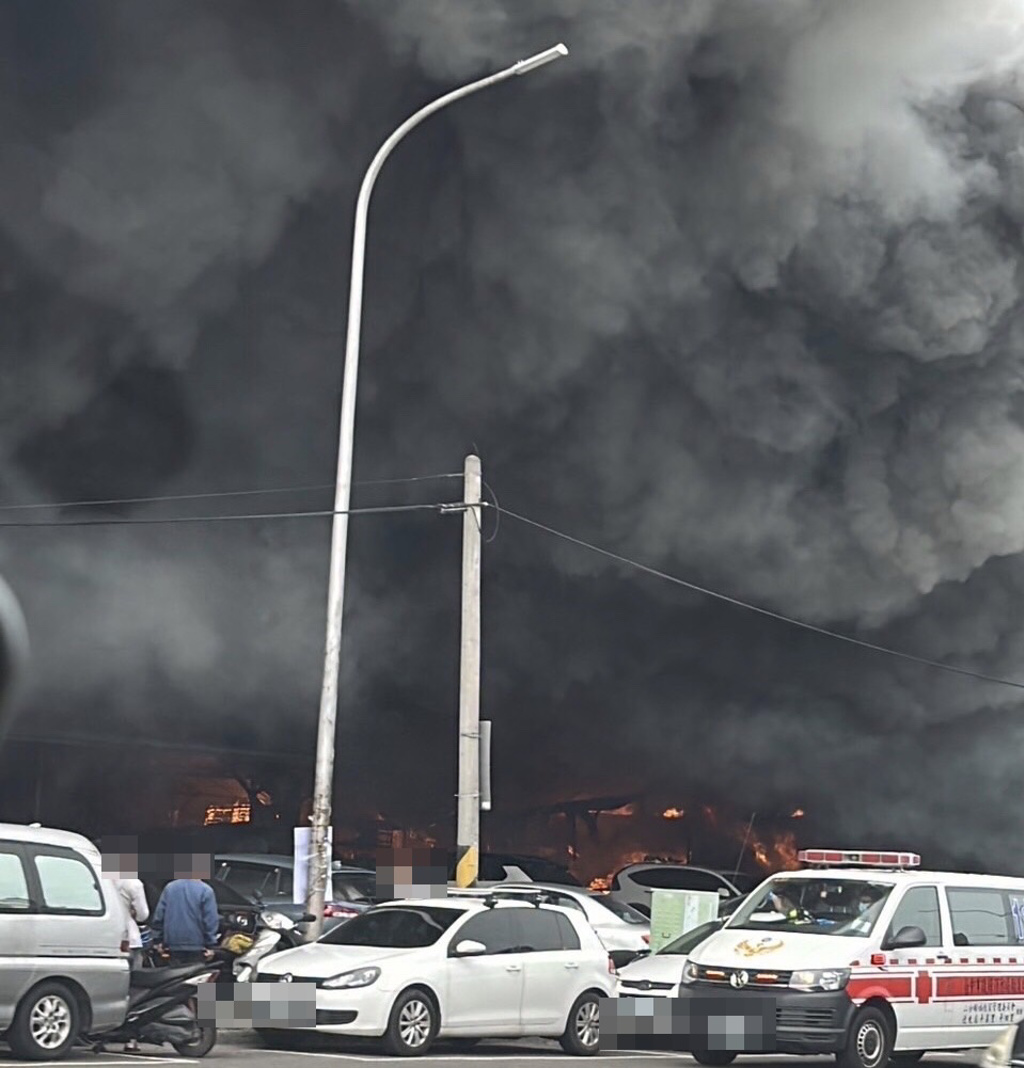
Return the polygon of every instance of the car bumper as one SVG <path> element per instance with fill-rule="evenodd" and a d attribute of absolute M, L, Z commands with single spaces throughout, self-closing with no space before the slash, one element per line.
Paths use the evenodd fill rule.
<path fill-rule="evenodd" d="M 845 1048 L 848 1030 L 856 1007 L 845 991 L 813 993 L 787 990 L 746 990 L 741 992 L 717 987 L 680 985 L 678 997 L 683 1002 L 700 1000 L 707 1004 L 713 1002 L 720 1011 L 739 1016 L 748 1013 L 753 1017 L 774 1016 L 774 1036 L 767 1041 L 771 1048 L 759 1051 L 796 1054 L 835 1053 Z M 773 1014 L 767 1011 L 770 1004 Z"/>
<path fill-rule="evenodd" d="M 371 986 L 363 988 L 347 990 L 326 990 L 318 987 L 315 992 L 315 1027 L 305 1024 L 297 1024 L 286 1020 L 276 1021 L 267 1027 L 351 1035 L 358 1037 L 380 1037 L 386 1032 L 391 1008 L 396 994 Z M 277 976 L 261 975 L 258 980 L 258 985 L 277 982 Z M 297 987 L 304 980 L 296 976 L 293 985 Z"/>
<path fill-rule="evenodd" d="M 645 989 L 641 987 L 633 987 L 620 982 L 617 987 L 616 996 L 620 998 L 649 998 L 649 997 L 670 999 L 679 997 L 679 984 L 672 985 L 667 989 Z"/>

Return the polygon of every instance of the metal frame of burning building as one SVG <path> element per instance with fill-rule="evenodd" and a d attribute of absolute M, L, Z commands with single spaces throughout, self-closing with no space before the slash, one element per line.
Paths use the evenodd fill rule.
<path fill-rule="evenodd" d="M 489 821 L 488 838 L 509 848 L 567 863 L 577 877 L 597 889 L 604 889 L 616 872 L 631 864 L 649 862 L 682 863 L 727 870 L 738 868 L 752 873 L 791 869 L 797 866 L 798 832 L 806 813 L 797 805 L 782 812 L 742 813 L 700 801 L 625 793 L 600 797 L 574 797 L 504 816 L 496 812 Z"/>

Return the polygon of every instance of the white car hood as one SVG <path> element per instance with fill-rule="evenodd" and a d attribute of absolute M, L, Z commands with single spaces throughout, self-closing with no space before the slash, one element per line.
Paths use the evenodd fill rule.
<path fill-rule="evenodd" d="M 654 954 L 635 961 L 620 969 L 618 973 L 620 980 L 632 982 L 667 982 L 678 983 L 681 979 L 683 968 L 687 960 L 686 954 Z"/>
<path fill-rule="evenodd" d="M 742 930 L 726 928 L 716 933 L 694 950 L 690 957 L 696 964 L 714 967 L 791 970 L 804 969 L 844 968 L 861 958 L 871 945 L 871 939 L 819 934 L 794 933 L 790 931 Z"/>
<path fill-rule="evenodd" d="M 318 943 L 312 943 L 269 956 L 259 963 L 258 971 L 260 975 L 276 975 L 291 974 L 298 978 L 326 978 L 359 968 L 377 964 L 383 961 L 417 952 L 416 950 L 357 946 L 335 946 Z"/>

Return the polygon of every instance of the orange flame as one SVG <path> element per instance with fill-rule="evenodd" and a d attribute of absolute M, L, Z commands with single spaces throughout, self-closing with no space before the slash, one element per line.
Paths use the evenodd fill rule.
<path fill-rule="evenodd" d="M 791 818 L 798 819 L 803 818 L 805 815 L 804 809 L 798 808 L 791 814 Z"/>
<path fill-rule="evenodd" d="M 675 820 L 683 818 L 685 814 L 685 810 L 673 807 L 670 807 L 664 811 L 662 815 L 665 820 Z"/>

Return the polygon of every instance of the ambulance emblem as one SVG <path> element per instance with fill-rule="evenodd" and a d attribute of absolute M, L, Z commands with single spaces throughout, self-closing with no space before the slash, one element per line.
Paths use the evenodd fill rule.
<path fill-rule="evenodd" d="M 770 936 L 766 936 L 756 941 L 746 940 L 738 944 L 735 948 L 737 953 L 748 958 L 776 951 L 783 946 L 783 940 Z"/>

